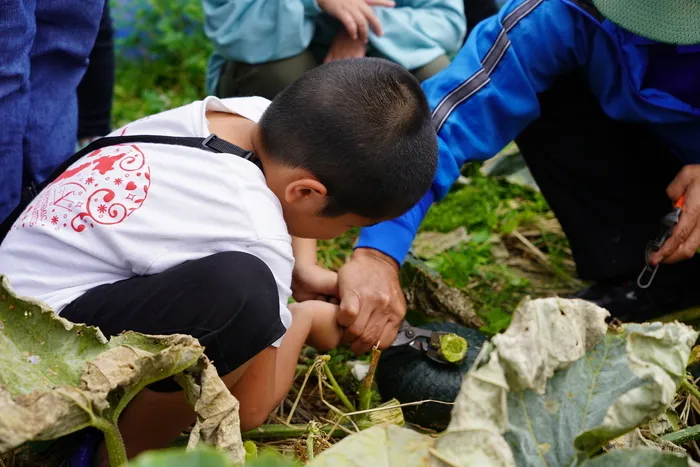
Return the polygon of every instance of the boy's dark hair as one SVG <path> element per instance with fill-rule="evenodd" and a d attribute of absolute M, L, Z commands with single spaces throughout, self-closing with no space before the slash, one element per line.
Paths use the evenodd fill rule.
<path fill-rule="evenodd" d="M 308 170 L 328 189 L 328 202 L 321 214 L 330 217 L 351 213 L 377 220 L 401 215 L 417 203 L 430 187 L 437 167 L 437 137 L 432 125 L 429 106 L 418 81 L 404 67 L 376 57 L 334 61 L 320 66 L 306 73 L 277 96 L 266 110 L 260 121 L 262 144 L 270 157 L 283 164 Z"/>

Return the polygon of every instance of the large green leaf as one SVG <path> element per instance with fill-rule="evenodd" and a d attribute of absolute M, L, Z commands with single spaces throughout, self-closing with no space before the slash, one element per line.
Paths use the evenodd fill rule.
<path fill-rule="evenodd" d="M 446 431 L 436 440 L 396 427 L 378 427 L 350 436 L 316 458 L 310 466 L 354 466 L 371 465 L 381 467 L 477 465 L 481 467 L 577 466 L 584 467 L 597 466 L 590 458 L 605 443 L 662 413 L 672 400 L 683 377 L 687 360 L 698 333 L 687 326 L 677 323 L 664 324 L 626 325 L 620 330 L 608 331 L 605 319 L 608 315 L 606 311 L 588 302 L 553 298 L 523 302 L 515 312 L 511 326 L 485 346 L 477 362 L 466 376 L 452 412 L 452 419 Z M 619 454 L 607 454 L 595 459 L 602 467 L 615 460 L 615 467 L 647 465 L 654 466 L 665 458 L 656 451 L 621 450 Z M 691 461 L 682 456 L 668 458 L 672 467 L 677 458 L 685 467 Z"/>
<path fill-rule="evenodd" d="M 594 459 L 588 460 L 581 464 L 581 467 L 623 467 L 627 466 L 642 467 L 690 467 L 699 465 L 687 457 L 689 456 L 676 453 L 666 452 L 650 449 L 620 449 L 608 453 Z"/>
<path fill-rule="evenodd" d="M 0 452 L 5 452 L 31 440 L 45 440 L 54 439 L 92 425 L 102 430 L 108 443 L 120 443 L 116 423 L 121 412 L 133 397 L 147 385 L 177 374 L 198 416 L 190 446 L 201 440 L 225 449 L 233 460 L 242 462 L 244 455 L 239 428 L 238 403 L 226 388 L 203 353 L 203 349 L 196 339 L 186 335 L 150 336 L 128 331 L 107 341 L 98 328 L 74 324 L 56 315 L 42 303 L 15 295 L 6 278 L 0 275 L 0 415 Z"/>
<path fill-rule="evenodd" d="M 127 467 L 237 467 L 224 453 L 205 446 L 201 446 L 195 449 L 188 451 L 181 448 L 173 448 L 162 450 L 145 452 L 130 462 Z M 301 463 L 274 453 L 264 452 L 262 455 L 245 463 L 245 467 L 302 467 Z"/>
<path fill-rule="evenodd" d="M 164 450 L 145 452 L 130 462 L 127 467 L 171 467 L 175 466 L 180 467 L 235 467 L 235 464 L 223 453 L 210 448 L 200 448 L 191 451 L 187 451 L 181 448 L 173 448 Z"/>
<path fill-rule="evenodd" d="M 410 430 L 393 425 L 380 425 L 362 431 L 349 437 L 320 454 L 310 465 L 314 467 L 357 467 L 361 466 L 386 467 L 421 467 L 426 465 L 428 449 L 432 447 L 433 439 Z"/>

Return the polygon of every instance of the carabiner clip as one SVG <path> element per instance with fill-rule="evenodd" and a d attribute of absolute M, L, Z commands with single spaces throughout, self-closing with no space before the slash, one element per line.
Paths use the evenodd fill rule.
<path fill-rule="evenodd" d="M 648 263 L 643 269 L 637 279 L 637 284 L 639 288 L 644 289 L 648 288 L 651 284 L 657 272 L 659 265 L 652 267 Z M 648 280 L 644 281 L 645 277 L 648 272 Z"/>
<path fill-rule="evenodd" d="M 649 263 L 649 257 L 651 253 L 659 250 L 671 235 L 674 227 L 678 222 L 684 206 L 684 196 L 681 196 L 674 204 L 674 209 L 662 218 L 661 222 L 662 226 L 662 230 L 660 234 L 656 239 L 649 242 L 645 251 L 645 265 L 637 279 L 637 284 L 639 288 L 644 289 L 648 288 L 653 281 L 660 265 L 652 267 Z"/>

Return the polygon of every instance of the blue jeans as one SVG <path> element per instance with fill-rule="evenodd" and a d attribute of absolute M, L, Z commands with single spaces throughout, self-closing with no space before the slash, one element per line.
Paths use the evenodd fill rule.
<path fill-rule="evenodd" d="M 77 135 L 77 88 L 87 66 L 88 59 L 96 37 L 105 0 L 0 0 L 0 222 L 6 218 L 18 204 L 22 186 L 30 181 L 42 183 L 56 167 L 74 152 Z"/>

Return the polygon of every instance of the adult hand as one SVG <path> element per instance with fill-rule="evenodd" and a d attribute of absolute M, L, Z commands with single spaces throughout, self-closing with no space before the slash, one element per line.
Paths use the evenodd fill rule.
<path fill-rule="evenodd" d="M 339 324 L 345 328 L 343 342 L 350 345 L 351 350 L 359 355 L 368 351 L 377 344 L 383 349 L 389 346 L 395 339 L 406 311 L 406 301 L 400 286 L 398 276 L 399 265 L 391 258 L 375 249 L 356 249 L 350 260 L 338 272 L 338 288 L 341 300 L 338 318 Z"/>
<path fill-rule="evenodd" d="M 315 264 L 301 264 L 296 266 L 293 271 L 292 284 L 292 290 L 293 298 L 300 303 L 309 300 L 317 300 L 337 302 L 338 292 L 338 274 Z"/>
<path fill-rule="evenodd" d="M 360 40 L 365 43 L 368 41 L 369 27 L 380 37 L 382 34 L 382 30 L 381 23 L 372 10 L 370 6 L 391 7 L 395 6 L 395 2 L 391 0 L 317 0 L 319 7 L 328 14 L 339 20 L 343 25 L 351 38 Z"/>
<path fill-rule="evenodd" d="M 334 60 L 354 58 L 360 58 L 366 56 L 366 45 L 361 39 L 352 39 L 345 30 L 341 30 L 335 37 L 331 44 L 327 55 L 324 60 L 324 64 Z"/>
<path fill-rule="evenodd" d="M 700 244 L 700 164 L 685 166 L 667 188 L 667 194 L 674 204 L 683 195 L 684 203 L 679 221 L 672 233 L 658 252 L 651 255 L 650 260 L 652 266 L 661 263 L 673 263 L 693 257 Z"/>

